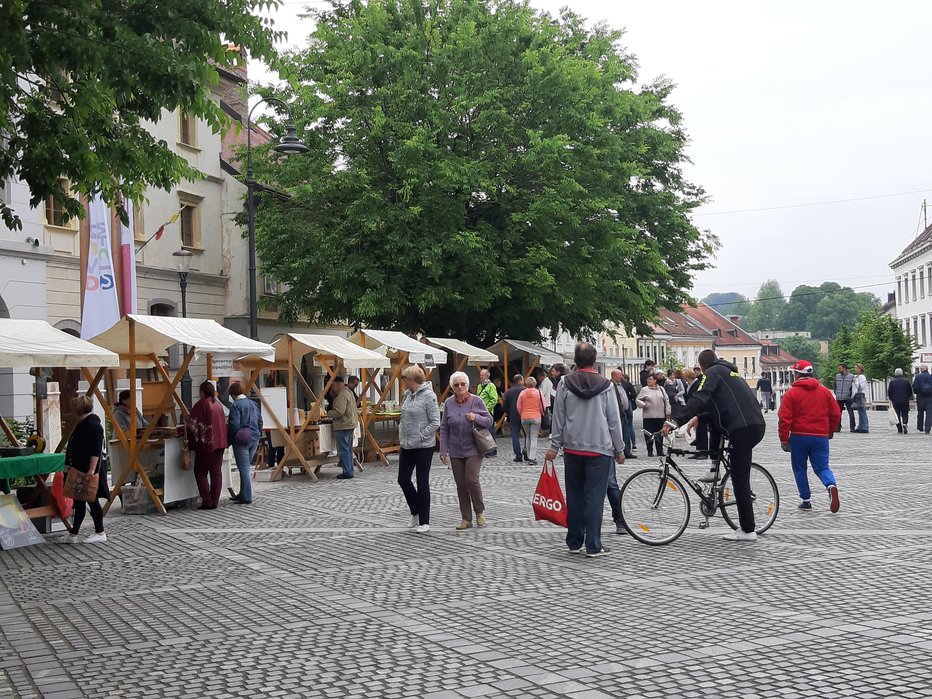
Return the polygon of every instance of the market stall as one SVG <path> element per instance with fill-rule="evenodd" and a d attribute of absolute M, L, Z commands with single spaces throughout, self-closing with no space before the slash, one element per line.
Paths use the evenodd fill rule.
<path fill-rule="evenodd" d="M 273 346 L 246 338 L 212 320 L 141 315 L 127 315 L 107 331 L 90 341 L 94 344 L 117 353 L 127 369 L 131 387 L 136 385 L 137 372 L 142 369 L 153 369 L 158 381 L 146 388 L 156 399 L 149 401 L 151 419 L 146 427 L 140 430 L 135 420 L 130 420 L 128 431 L 120 428 L 105 398 L 95 382 L 92 387 L 110 419 L 114 437 L 111 447 L 111 470 L 114 477 L 105 513 L 122 491 L 125 484 L 138 479 L 158 512 L 165 513 L 164 503 L 195 497 L 198 492 L 192 471 L 181 469 L 182 440 L 174 426 L 180 424 L 175 408 L 186 418 L 188 411 L 177 388 L 194 359 L 206 359 L 209 375 L 213 378 L 211 366 L 227 362 L 231 368 L 234 358 L 250 355 L 272 360 L 275 353 Z M 184 345 L 184 356 L 173 377 L 160 359 L 175 344 Z M 138 401 L 137 391 L 130 390 L 129 415 L 136 415 Z M 171 425 L 166 429 L 158 427 L 158 419 L 166 415 Z M 161 488 L 154 487 L 150 474 L 161 481 Z"/>
<path fill-rule="evenodd" d="M 337 457 L 329 455 L 333 451 L 332 424 L 326 413 L 323 400 L 342 370 L 380 370 L 390 368 L 392 362 L 388 358 L 338 336 L 289 333 L 274 341 L 275 355 L 271 362 L 255 356 L 241 357 L 235 364 L 247 374 L 244 390 L 254 388 L 263 406 L 263 415 L 270 418 L 265 427 L 271 430 L 272 445 L 285 447 L 284 455 L 269 479 L 274 481 L 288 462 L 297 462 L 307 475 L 316 481 L 316 474 L 322 465 L 337 462 Z M 299 369 L 306 356 L 325 372 L 323 388 L 315 392 Z M 284 389 L 262 389 L 260 378 L 265 371 L 287 371 L 287 380 Z M 299 405 L 298 390 L 299 383 L 308 397 L 308 405 L 306 410 Z"/>
<path fill-rule="evenodd" d="M 512 373 L 520 373 L 526 378 L 531 375 L 538 367 L 547 367 L 564 362 L 563 358 L 557 353 L 535 344 L 524 341 L 508 339 L 504 339 L 487 349 L 495 355 L 502 366 L 503 380 L 505 391 L 509 388 Z M 515 371 L 511 370 L 513 364 L 517 364 Z"/>
<path fill-rule="evenodd" d="M 421 340 L 425 343 L 451 352 L 453 356 L 451 369 L 451 373 L 455 371 L 464 371 L 470 363 L 478 369 L 486 368 L 499 362 L 498 356 L 490 351 L 477 347 L 456 339 L 427 337 Z M 445 382 L 435 382 L 434 386 L 441 404 L 448 396 L 452 388 Z"/>
<path fill-rule="evenodd" d="M 107 367 L 118 367 L 119 357 L 113 353 L 54 328 L 45 321 L 35 320 L 0 319 L 0 369 L 37 369 L 36 376 L 41 378 L 41 368 L 81 369 L 87 372 L 96 368 L 95 386 L 101 379 Z M 65 470 L 65 456 L 62 452 L 73 429 L 73 424 L 67 426 L 61 439 L 57 440 L 53 453 L 33 452 L 22 444 L 1 414 L 0 428 L 12 446 L 12 456 L 0 457 L 0 484 L 16 478 L 32 479 L 34 491 L 24 510 L 29 518 L 54 517 L 63 521 L 70 528 L 46 483 L 49 475 Z M 42 394 L 36 390 L 36 432 L 46 435 L 46 442 L 58 435 L 60 425 L 55 424 L 43 425 Z"/>
<path fill-rule="evenodd" d="M 361 415 L 364 442 L 371 446 L 371 456 L 388 464 L 387 454 L 398 452 L 398 444 L 381 445 L 373 433 L 373 426 L 379 423 L 396 425 L 400 419 L 400 411 L 396 405 L 402 394 L 401 373 L 409 364 L 421 364 L 430 379 L 436 366 L 447 363 L 447 355 L 444 350 L 431 347 L 397 331 L 363 329 L 351 336 L 350 341 L 388 357 L 390 361 L 390 373 L 379 378 L 382 368 L 371 372 L 363 368 L 361 375 L 362 390 Z M 393 394 L 397 397 L 389 403 L 389 396 Z"/>

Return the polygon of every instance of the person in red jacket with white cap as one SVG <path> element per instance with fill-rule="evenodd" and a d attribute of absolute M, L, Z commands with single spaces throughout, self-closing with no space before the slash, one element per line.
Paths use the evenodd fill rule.
<path fill-rule="evenodd" d="M 826 388 L 814 377 L 812 364 L 805 360 L 799 360 L 791 368 L 797 378 L 783 398 L 779 410 L 779 438 L 784 451 L 790 452 L 795 481 L 802 501 L 798 508 L 805 510 L 811 509 L 811 494 L 807 471 L 807 462 L 811 463 L 813 471 L 828 491 L 831 512 L 836 513 L 839 508 L 838 490 L 834 475 L 829 467 L 829 442 L 840 419 L 840 410 L 833 393 Z"/>

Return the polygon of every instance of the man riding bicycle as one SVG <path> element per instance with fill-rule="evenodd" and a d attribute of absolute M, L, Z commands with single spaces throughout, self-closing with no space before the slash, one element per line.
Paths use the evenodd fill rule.
<path fill-rule="evenodd" d="M 686 424 L 690 430 L 695 430 L 700 412 L 708 414 L 712 424 L 728 437 L 729 443 L 731 473 L 740 526 L 737 530 L 723 537 L 728 541 L 753 541 L 757 539 L 750 482 L 750 471 L 753 448 L 764 438 L 765 424 L 761 408 L 754 393 L 732 364 L 718 358 L 714 350 L 704 350 L 699 354 L 698 361 L 703 371 L 703 376 L 677 421 L 670 420 L 665 423 L 663 430 L 665 436 L 682 424 Z"/>

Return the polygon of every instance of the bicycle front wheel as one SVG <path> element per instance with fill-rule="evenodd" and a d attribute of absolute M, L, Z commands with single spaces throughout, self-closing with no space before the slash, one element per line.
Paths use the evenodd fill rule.
<path fill-rule="evenodd" d="M 779 494 L 775 480 L 768 471 L 756 463 L 752 463 L 750 471 L 750 484 L 752 505 L 755 521 L 756 533 L 761 534 L 768 530 L 776 519 L 779 509 Z M 724 476 L 719 494 L 719 506 L 724 519 L 732 529 L 737 529 L 739 525 L 737 508 L 730 470 Z"/>
<path fill-rule="evenodd" d="M 677 539 L 687 527 L 690 516 L 690 503 L 688 495 L 681 482 L 674 476 L 659 469 L 645 469 L 634 474 L 622 485 L 620 493 L 620 505 L 622 521 L 626 529 L 636 539 L 648 545 L 660 545 L 669 543 Z"/>

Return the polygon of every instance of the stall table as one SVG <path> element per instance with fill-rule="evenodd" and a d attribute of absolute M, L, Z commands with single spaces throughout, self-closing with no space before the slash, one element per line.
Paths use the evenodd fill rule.
<path fill-rule="evenodd" d="M 49 476 L 66 470 L 64 453 L 40 453 L 28 455 L 7 457 L 0 458 L 0 483 L 4 492 L 10 492 L 8 482 L 16 478 L 32 478 L 37 490 L 30 503 L 26 503 L 25 512 L 30 519 L 45 517 L 53 517 L 62 521 L 70 533 L 74 529 L 62 514 L 46 483 Z M 43 505 L 41 500 L 48 500 L 49 504 Z"/>

